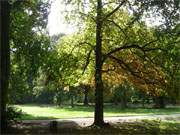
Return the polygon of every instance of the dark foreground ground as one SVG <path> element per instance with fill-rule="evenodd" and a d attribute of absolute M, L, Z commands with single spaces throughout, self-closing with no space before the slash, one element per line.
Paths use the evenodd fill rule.
<path fill-rule="evenodd" d="M 32 123 L 27 123 L 21 122 L 12 124 L 10 128 L 9 127 L 5 134 L 11 134 L 16 135 L 14 134 L 31 135 L 36 135 L 40 134 L 47 135 L 59 134 L 63 134 L 70 135 L 68 134 L 77 135 L 83 134 L 108 135 L 113 135 L 111 134 L 118 135 L 161 135 L 159 134 L 166 135 L 180 135 L 180 123 L 179 121 L 165 120 L 161 121 L 160 119 L 155 119 L 157 120 L 137 120 L 133 121 L 112 123 L 110 122 L 108 126 L 101 128 L 93 126 L 83 127 L 84 126 L 79 126 L 76 122 L 72 121 L 58 121 L 58 125 L 55 121 L 55 126 L 53 126 L 52 121 L 47 124 L 48 123 L 40 123 L 36 122 Z"/>

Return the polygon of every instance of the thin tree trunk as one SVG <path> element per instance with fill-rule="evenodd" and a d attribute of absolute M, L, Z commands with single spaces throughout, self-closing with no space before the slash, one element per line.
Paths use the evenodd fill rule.
<path fill-rule="evenodd" d="M 34 98 L 32 92 L 33 94 L 33 86 L 34 88 L 33 83 L 33 74 L 31 69 L 29 72 L 28 78 L 28 82 L 30 93 L 31 94 L 30 97 L 30 102 L 34 103 L 33 102 Z"/>
<path fill-rule="evenodd" d="M 145 105 L 145 97 L 143 93 L 142 98 L 142 106 L 144 109 Z"/>
<path fill-rule="evenodd" d="M 71 107 L 74 108 L 74 97 L 75 96 L 71 95 Z"/>
<path fill-rule="evenodd" d="M 123 95 L 121 99 L 121 107 L 124 108 L 122 109 L 127 108 L 127 97 L 126 90 L 122 89 L 122 93 L 123 91 L 122 95 Z"/>
<path fill-rule="evenodd" d="M 158 108 L 165 108 L 164 97 L 162 96 L 158 97 L 156 97 L 154 98 L 155 106 L 153 107 Z"/>
<path fill-rule="evenodd" d="M 88 102 L 88 91 L 89 91 L 87 87 L 85 87 L 84 92 L 84 104 L 86 107 L 89 103 Z"/>
<path fill-rule="evenodd" d="M 160 96 L 158 99 L 159 101 L 159 107 L 161 108 L 165 108 L 165 105 L 164 96 Z"/>
<path fill-rule="evenodd" d="M 118 100 L 116 98 L 114 101 L 114 105 L 118 105 Z"/>
<path fill-rule="evenodd" d="M 70 98 L 70 102 L 72 109 L 74 106 L 74 99 L 75 95 L 74 88 L 75 87 L 69 86 L 69 92 L 70 96 L 69 94 Z"/>
<path fill-rule="evenodd" d="M 102 70 L 101 72 L 102 66 L 102 51 L 101 53 L 102 47 L 102 2 L 101 0 L 97 0 L 97 9 L 96 26 L 96 39 L 95 56 L 95 110 L 94 125 L 99 126 L 100 126 L 104 125 L 103 114 L 103 89 L 102 74 Z"/>
<path fill-rule="evenodd" d="M 6 129 L 7 125 L 6 107 L 6 106 L 8 99 L 8 85 L 9 81 L 10 65 L 10 53 L 9 36 L 9 24 L 10 10 L 10 6 L 8 2 L 9 1 L 1 1 L 1 35 L 1 69 L 1 88 L 1 99 L 0 97 L 1 103 L 1 131 L 4 131 Z"/>

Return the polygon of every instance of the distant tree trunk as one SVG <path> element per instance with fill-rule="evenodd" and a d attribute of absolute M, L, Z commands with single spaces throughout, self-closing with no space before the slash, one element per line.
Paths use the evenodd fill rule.
<path fill-rule="evenodd" d="M 122 89 L 123 94 L 122 92 L 121 105 L 122 108 L 127 108 L 127 95 L 126 90 Z"/>
<path fill-rule="evenodd" d="M 58 104 L 58 106 L 60 106 L 61 108 L 62 104 L 62 98 L 60 97 Z"/>
<path fill-rule="evenodd" d="M 150 100 L 148 95 L 146 102 L 148 104 L 150 104 Z"/>
<path fill-rule="evenodd" d="M 74 87 L 70 86 L 69 85 L 69 90 L 70 102 L 72 109 L 74 106 L 74 100 L 75 94 Z"/>
<path fill-rule="evenodd" d="M 97 8 L 96 25 L 96 39 L 95 56 L 95 110 L 94 125 L 98 126 L 102 126 L 104 125 L 103 114 L 103 89 L 102 74 L 102 70 L 101 72 L 102 66 L 102 0 L 97 0 Z"/>
<path fill-rule="evenodd" d="M 74 108 L 74 97 L 75 96 L 71 95 L 71 107 Z"/>
<path fill-rule="evenodd" d="M 161 108 L 165 108 L 165 105 L 164 96 L 160 96 L 158 99 L 160 109 Z"/>
<path fill-rule="evenodd" d="M 60 93 L 60 97 L 58 94 L 58 104 L 61 108 L 63 100 L 64 99 L 62 99 L 64 95 L 61 89 Z"/>
<path fill-rule="evenodd" d="M 114 99 L 114 105 L 118 105 L 118 100 L 116 99 Z"/>
<path fill-rule="evenodd" d="M 88 93 L 89 91 L 87 87 L 85 87 L 84 92 L 84 104 L 86 107 L 89 103 L 88 102 Z"/>
<path fill-rule="evenodd" d="M 145 97 L 143 95 L 142 100 L 142 106 L 144 109 L 145 105 Z"/>
<path fill-rule="evenodd" d="M 1 48 L 0 52 L 1 56 L 1 76 L 0 74 L 1 80 L 1 99 L 0 97 L 1 103 L 1 130 L 2 132 L 6 129 L 7 125 L 6 107 L 8 100 L 8 86 L 9 82 L 10 64 L 10 53 L 9 36 L 9 24 L 10 10 L 10 6 L 8 2 L 9 1 L 2 1 L 0 2 L 1 10 Z"/>
<path fill-rule="evenodd" d="M 155 104 L 155 108 L 165 108 L 164 96 L 159 96 L 161 97 L 155 97 L 154 100 Z"/>
<path fill-rule="evenodd" d="M 28 77 L 28 82 L 30 93 L 31 94 L 30 97 L 30 101 L 33 102 L 33 86 L 34 88 L 33 83 L 33 74 L 31 70 L 30 71 Z"/>
<path fill-rule="evenodd" d="M 64 95 L 63 94 L 62 90 L 57 86 L 55 87 L 58 87 L 55 95 L 56 98 L 54 99 L 56 99 L 55 102 L 58 106 L 61 106 L 62 104 L 62 99 Z"/>

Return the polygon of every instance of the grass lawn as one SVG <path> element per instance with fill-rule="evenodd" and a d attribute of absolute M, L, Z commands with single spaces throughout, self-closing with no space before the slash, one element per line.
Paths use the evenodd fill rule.
<path fill-rule="evenodd" d="M 41 120 L 48 119 L 59 119 L 72 118 L 93 117 L 94 113 L 94 107 L 92 106 L 76 106 L 73 108 L 72 108 L 68 106 L 60 107 L 49 105 L 15 105 L 17 107 L 21 109 L 24 113 L 22 117 L 23 120 L 38 120 L 43 119 Z M 104 107 L 104 113 L 105 117 L 114 116 L 132 116 L 139 115 L 158 114 L 176 114 L 180 113 L 180 108 L 178 107 L 162 109 L 150 109 L 136 108 L 132 108 L 122 109 L 118 106 L 110 105 L 108 105 Z"/>

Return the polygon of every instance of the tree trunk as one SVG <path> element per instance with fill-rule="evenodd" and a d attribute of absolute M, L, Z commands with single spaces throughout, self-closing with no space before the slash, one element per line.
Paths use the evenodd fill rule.
<path fill-rule="evenodd" d="M 142 107 L 145 108 L 145 99 L 143 95 L 142 100 Z"/>
<path fill-rule="evenodd" d="M 158 98 L 159 102 L 159 107 L 161 108 L 165 108 L 164 96 L 161 96 Z"/>
<path fill-rule="evenodd" d="M 122 95 L 123 95 L 121 99 L 121 107 L 124 108 L 122 109 L 127 108 L 127 98 L 126 89 L 122 89 L 122 93 L 123 91 Z"/>
<path fill-rule="evenodd" d="M 9 24 L 10 10 L 10 6 L 8 2 L 9 1 L 1 1 L 0 5 L 1 7 L 1 54 L 0 52 L 1 56 L 1 76 L 0 74 L 1 78 L 1 99 L 0 97 L 1 103 L 1 130 L 2 132 L 6 129 L 7 125 L 6 109 L 6 105 L 8 100 L 8 85 L 9 81 L 10 63 L 10 53 L 9 36 Z"/>
<path fill-rule="evenodd" d="M 102 47 L 102 2 L 101 0 L 97 0 L 97 9 L 96 26 L 96 39 L 95 56 L 95 110 L 94 125 L 99 126 L 100 126 L 104 125 L 103 114 L 103 89 L 102 74 L 102 70 L 101 72 L 102 66 L 102 51 L 101 53 Z"/>
<path fill-rule="evenodd" d="M 29 71 L 28 80 L 29 90 L 30 94 L 29 92 L 30 96 L 29 99 L 30 97 L 30 101 L 32 104 L 34 99 L 33 94 L 33 86 L 34 88 L 33 83 L 33 75 L 32 70 Z"/>
<path fill-rule="evenodd" d="M 62 106 L 63 99 L 62 99 L 64 95 L 62 90 L 60 90 L 60 97 L 59 94 L 58 94 L 58 104 L 61 107 Z M 59 92 L 58 93 L 59 93 Z"/>
<path fill-rule="evenodd" d="M 74 97 L 75 96 L 71 95 L 71 107 L 74 108 Z"/>
<path fill-rule="evenodd" d="M 154 98 L 155 106 L 153 107 L 158 108 L 165 108 L 164 96 L 159 96 L 161 97 L 156 97 Z"/>
<path fill-rule="evenodd" d="M 84 92 L 84 104 L 86 107 L 89 103 L 88 102 L 88 90 L 89 92 L 88 88 L 85 87 Z"/>
<path fill-rule="evenodd" d="M 114 101 L 114 105 L 118 105 L 118 100 L 116 98 Z"/>

